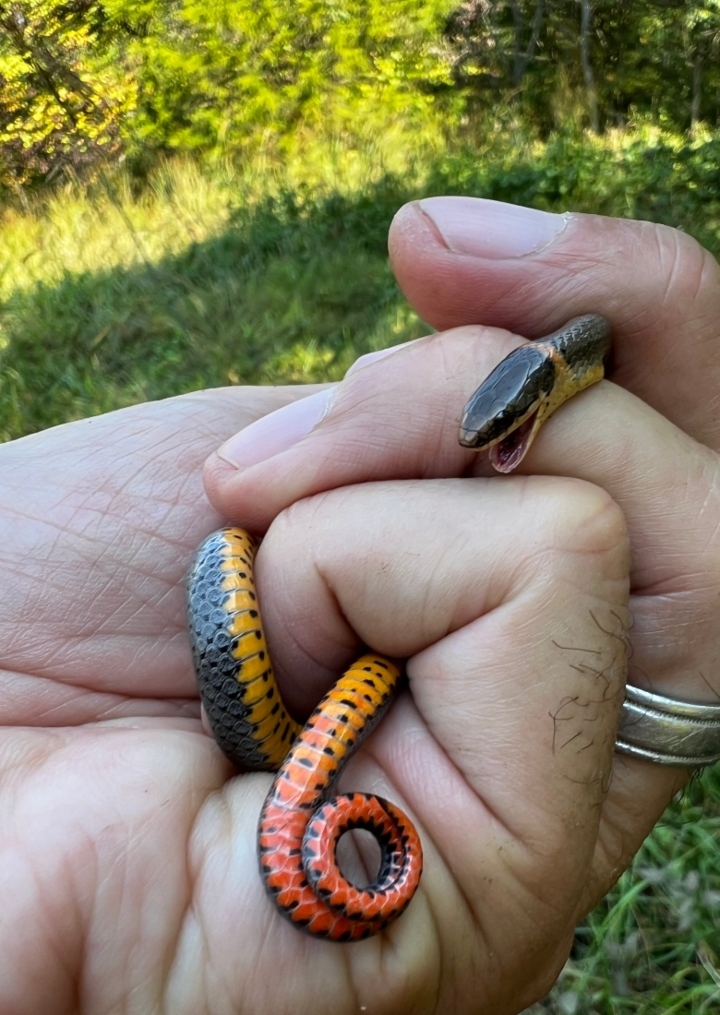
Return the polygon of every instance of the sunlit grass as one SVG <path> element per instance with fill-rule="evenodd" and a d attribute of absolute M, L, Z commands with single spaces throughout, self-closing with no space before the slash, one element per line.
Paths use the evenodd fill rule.
<path fill-rule="evenodd" d="M 0 439 L 149 398 L 160 398 L 197 387 L 236 383 L 298 383 L 339 378 L 358 354 L 424 333 L 421 323 L 403 304 L 387 265 L 386 234 L 393 213 L 413 184 L 420 144 L 412 151 L 387 139 L 368 143 L 366 151 L 306 147 L 303 155 L 284 161 L 261 158 L 240 166 L 223 159 L 203 166 L 185 159 L 161 165 L 141 188 L 125 173 L 103 174 L 90 185 L 68 184 L 48 197 L 5 210 L 0 239 Z M 387 178 L 395 181 L 396 196 L 371 197 Z"/>
<path fill-rule="evenodd" d="M 239 200 L 232 175 L 218 172 L 211 176 L 189 161 L 165 165 L 138 199 L 133 197 L 129 178 L 121 173 L 104 176 L 90 188 L 69 183 L 44 201 L 34 203 L 27 211 L 7 210 L 3 218 L 0 245 L 0 295 L 6 297 L 15 290 L 42 283 L 56 283 L 69 273 L 95 272 L 147 262 L 155 262 L 168 254 L 176 253 L 219 232 L 227 222 L 234 203 Z"/>
<path fill-rule="evenodd" d="M 442 151 L 439 137 L 412 138 L 400 129 L 397 134 L 368 138 L 362 147 L 345 148 L 340 140 L 318 146 L 309 138 L 288 158 L 258 154 L 245 164 L 219 158 L 203 165 L 188 158 L 169 160 L 159 166 L 141 187 L 122 171 L 100 173 L 91 186 L 72 180 L 44 198 L 34 198 L 0 212 L 0 299 L 20 288 L 59 281 L 66 274 L 151 263 L 220 234 L 236 208 L 248 208 L 283 193 L 311 194 L 313 202 L 333 194 L 348 198 L 366 193 L 390 174 L 422 186 L 424 169 Z"/>

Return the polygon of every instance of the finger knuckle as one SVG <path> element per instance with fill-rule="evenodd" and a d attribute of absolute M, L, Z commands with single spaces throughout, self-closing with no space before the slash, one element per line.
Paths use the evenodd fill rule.
<path fill-rule="evenodd" d="M 671 304 L 676 310 L 679 304 L 685 311 L 710 298 L 715 306 L 718 286 L 720 282 L 720 267 L 712 254 L 691 236 L 677 229 L 662 225 L 649 225 L 645 228 L 651 230 L 655 248 L 655 262 L 660 276 L 664 281 L 664 294 L 663 305 Z"/>
<path fill-rule="evenodd" d="M 607 491 L 591 483 L 573 479 L 564 479 L 555 481 L 549 494 L 548 511 L 553 523 L 548 529 L 548 549 L 582 556 L 589 563 L 595 560 L 597 568 L 607 571 L 609 562 L 611 573 L 626 572 L 629 566 L 629 542 L 626 520 L 620 507 Z"/>

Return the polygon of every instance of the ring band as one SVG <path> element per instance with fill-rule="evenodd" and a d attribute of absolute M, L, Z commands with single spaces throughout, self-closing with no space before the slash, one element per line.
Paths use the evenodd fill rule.
<path fill-rule="evenodd" d="M 615 748 L 623 753 L 668 766 L 691 767 L 706 766 L 720 760 L 720 706 L 688 702 L 652 693 L 628 684 Z"/>

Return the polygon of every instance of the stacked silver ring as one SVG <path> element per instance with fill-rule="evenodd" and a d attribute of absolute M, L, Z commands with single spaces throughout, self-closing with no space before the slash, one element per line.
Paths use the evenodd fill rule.
<path fill-rule="evenodd" d="M 623 753 L 664 765 L 684 767 L 706 766 L 720 760 L 720 705 L 699 704 L 657 695 L 628 684 L 615 748 Z"/>

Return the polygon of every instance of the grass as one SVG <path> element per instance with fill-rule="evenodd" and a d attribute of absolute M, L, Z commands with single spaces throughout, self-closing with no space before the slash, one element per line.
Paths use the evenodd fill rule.
<path fill-rule="evenodd" d="M 242 383 L 305 382 L 338 378 L 359 354 L 422 334 L 426 329 L 400 297 L 387 266 L 386 233 L 394 211 L 405 201 L 429 193 L 470 193 L 552 209 L 574 209 L 648 218 L 684 227 L 715 251 L 720 250 L 720 195 L 716 168 L 720 155 L 720 136 L 697 137 L 692 144 L 648 127 L 591 140 L 571 131 L 544 144 L 499 128 L 470 151 L 405 143 L 347 151 L 340 145 L 282 165 L 257 162 L 240 168 L 224 162 L 202 168 L 191 162 L 167 163 L 137 193 L 132 180 L 120 171 L 85 187 L 77 183 L 3 211 L 0 235 L 0 439 L 8 439 L 68 420 L 205 386 Z M 565 1015 L 648 1015 L 662 1011 L 696 1015 L 720 1010 L 720 943 L 716 915 L 720 902 L 720 774 L 708 772 L 672 805 L 618 885 L 577 931 L 574 952 L 552 994 L 532 1011 Z"/>
<path fill-rule="evenodd" d="M 133 198 L 126 180 L 114 181 L 92 195 L 71 187 L 31 213 L 8 212 L 5 217 L 0 262 L 4 267 L 0 316 L 0 438 L 7 439 L 45 426 L 150 398 L 158 398 L 203 386 L 236 383 L 307 382 L 341 376 L 358 354 L 424 333 L 422 326 L 400 300 L 387 265 L 385 238 L 392 212 L 389 201 L 371 230 L 355 231 L 356 219 L 374 193 L 327 196 L 324 206 L 306 201 L 302 190 L 253 193 L 247 179 L 229 172 L 208 179 L 193 164 L 166 165 L 140 199 Z"/>
<path fill-rule="evenodd" d="M 592 140 L 571 131 L 545 144 L 498 129 L 478 148 L 447 151 L 438 144 L 369 144 L 365 150 L 310 151 L 281 165 L 258 162 L 234 168 L 229 163 L 203 169 L 190 162 L 169 163 L 156 172 L 138 194 L 122 171 L 102 178 L 90 189 L 75 184 L 2 214 L 0 237 L 0 439 L 8 439 L 55 423 L 204 386 L 232 383 L 307 382 L 338 378 L 357 355 L 423 334 L 425 328 L 402 301 L 387 266 L 386 235 L 393 213 L 405 201 L 430 193 L 469 193 L 554 209 L 571 208 L 666 221 L 695 233 L 711 249 L 720 249 L 720 195 L 715 168 L 720 157 L 720 135 L 697 139 L 691 146 L 674 136 L 645 128 Z"/>
<path fill-rule="evenodd" d="M 528 1015 L 655 1015 L 662 1012 L 683 1015 L 710 1015 L 720 1010 L 720 927 L 717 917 L 720 900 L 720 771 L 717 767 L 704 773 L 670 806 L 618 884 L 577 930 L 573 953 L 549 998 L 529 1010 Z"/>

